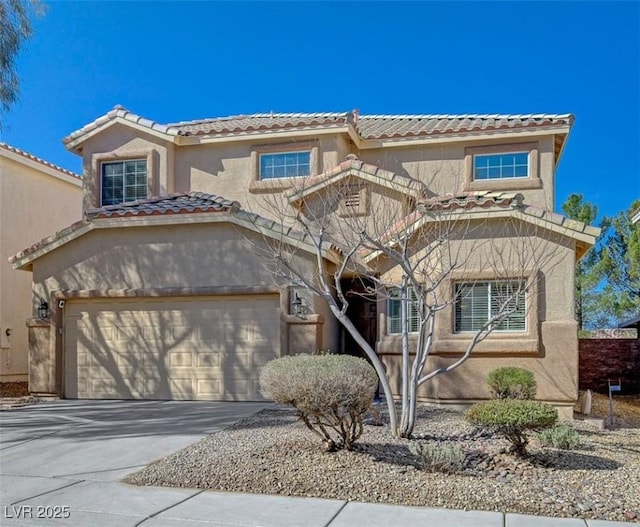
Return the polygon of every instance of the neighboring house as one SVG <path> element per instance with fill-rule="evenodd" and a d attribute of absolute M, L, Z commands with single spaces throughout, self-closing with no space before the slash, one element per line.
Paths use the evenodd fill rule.
<path fill-rule="evenodd" d="M 268 201 L 281 197 L 292 211 L 311 205 L 333 186 L 355 181 L 357 192 L 345 207 L 366 217 L 373 197 L 384 196 L 411 207 L 421 200 L 449 194 L 446 204 L 480 211 L 498 225 L 507 217 L 537 228 L 538 236 L 563 257 L 553 270 L 541 269 L 543 278 L 532 297 L 530 312 L 509 331 L 496 332 L 479 345 L 474 357 L 453 373 L 439 377 L 420 392 L 424 398 L 452 402 L 487 398 L 484 377 L 494 367 L 507 364 L 530 368 L 537 375 L 539 397 L 569 409 L 577 397 L 578 343 L 574 309 L 574 264 L 594 243 L 599 230 L 553 213 L 555 172 L 574 119 L 571 115 L 496 115 L 474 116 L 319 114 L 260 114 L 160 125 L 118 107 L 64 139 L 67 149 L 83 157 L 85 219 L 14 256 L 14 268 L 33 271 L 34 306 L 44 299 L 51 307 L 50 317 L 30 320 L 33 391 L 74 398 L 259 399 L 259 367 L 279 355 L 320 350 L 347 351 L 348 341 L 324 302 L 274 281 L 259 254 L 269 235 L 297 248 L 294 258 L 313 269 L 315 257 L 304 236 L 279 226 Z M 353 304 L 353 320 L 378 351 L 397 385 L 399 339 L 394 300 Z M 432 364 L 445 364 L 468 340 L 452 307 L 438 319 Z M 483 301 L 466 314 L 480 318 L 491 302 L 489 292 Z M 477 274 L 487 292 L 496 278 L 479 268 Z M 294 313 L 300 297 L 309 313 L 303 319 Z M 339 262 L 339 248 L 329 249 L 324 258 Z"/>
<path fill-rule="evenodd" d="M 34 310 L 31 275 L 14 271 L 8 260 L 10 256 L 54 231 L 65 227 L 82 217 L 82 180 L 78 175 L 54 165 L 12 146 L 0 142 L 0 382 L 27 381 L 28 369 L 28 334 L 25 322 Z"/>
<path fill-rule="evenodd" d="M 640 222 L 640 208 L 638 209 L 632 213 L 632 217 L 631 219 L 632 223 L 635 223 Z"/>

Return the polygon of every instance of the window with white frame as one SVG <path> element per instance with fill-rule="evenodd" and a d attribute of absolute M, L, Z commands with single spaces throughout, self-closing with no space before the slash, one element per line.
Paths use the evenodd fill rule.
<path fill-rule="evenodd" d="M 101 165 L 101 206 L 117 204 L 147 198 L 147 160 L 124 160 L 122 161 L 103 162 Z"/>
<path fill-rule="evenodd" d="M 278 178 L 310 176 L 310 151 L 296 151 L 294 152 L 266 153 L 260 154 L 259 167 L 259 175 L 261 180 Z"/>
<path fill-rule="evenodd" d="M 479 180 L 521 178 L 525 178 L 529 176 L 529 152 L 514 152 L 512 153 L 479 154 L 473 155 L 473 180 Z"/>
<path fill-rule="evenodd" d="M 478 331 L 490 320 L 502 313 L 507 313 L 504 317 L 500 319 L 492 330 L 506 332 L 526 332 L 526 295 L 523 281 L 514 280 L 510 281 L 489 281 L 466 283 L 459 283 L 455 285 L 456 300 L 455 305 L 455 332 L 467 332 Z"/>
<path fill-rule="evenodd" d="M 402 334 L 402 311 L 401 290 L 393 290 L 389 293 L 387 309 L 387 334 Z M 409 301 L 407 302 L 408 316 L 408 332 L 418 332 L 420 320 L 419 313 L 419 307 L 414 289 L 409 287 L 408 291 L 409 295 Z"/>

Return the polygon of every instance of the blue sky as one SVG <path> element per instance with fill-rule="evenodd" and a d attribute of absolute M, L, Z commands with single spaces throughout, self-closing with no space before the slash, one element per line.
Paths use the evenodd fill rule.
<path fill-rule="evenodd" d="M 6 118 L 2 140 L 71 170 L 80 171 L 80 158 L 65 151 L 60 139 L 118 105 L 160 123 L 262 111 L 289 112 L 347 111 L 356 108 L 362 113 L 573 113 L 577 118 L 557 174 L 557 208 L 572 191 L 584 194 L 586 199 L 598 204 L 601 214 L 614 215 L 640 196 L 640 2 L 377 2 L 355 3 L 331 2 L 233 2 L 50 2 L 47 15 L 35 23 L 35 35 L 22 52 L 18 65 L 22 80 L 22 97 Z"/>

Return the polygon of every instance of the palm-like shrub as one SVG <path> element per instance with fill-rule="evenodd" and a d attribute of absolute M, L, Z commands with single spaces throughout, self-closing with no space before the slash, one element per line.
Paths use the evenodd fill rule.
<path fill-rule="evenodd" d="M 305 355 L 287 356 L 271 361 L 264 366 L 260 378 L 261 391 L 264 396 L 281 404 L 287 404 L 295 407 L 299 417 L 307 427 L 322 439 L 327 450 L 331 451 L 343 448 L 351 450 L 355 441 L 363 434 L 363 416 L 371 406 L 375 395 L 378 379 L 374 369 L 363 359 L 345 355 Z"/>

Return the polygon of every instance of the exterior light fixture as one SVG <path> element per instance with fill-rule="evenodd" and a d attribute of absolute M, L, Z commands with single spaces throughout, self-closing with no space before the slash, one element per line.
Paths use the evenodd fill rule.
<path fill-rule="evenodd" d="M 301 298 L 299 297 L 297 293 L 294 293 L 294 299 L 292 303 L 293 313 L 295 315 L 300 317 L 304 314 L 303 305 Z"/>
<path fill-rule="evenodd" d="M 47 319 L 49 315 L 49 306 L 47 302 L 43 300 L 42 299 L 39 307 L 38 310 L 38 315 L 39 319 Z"/>

